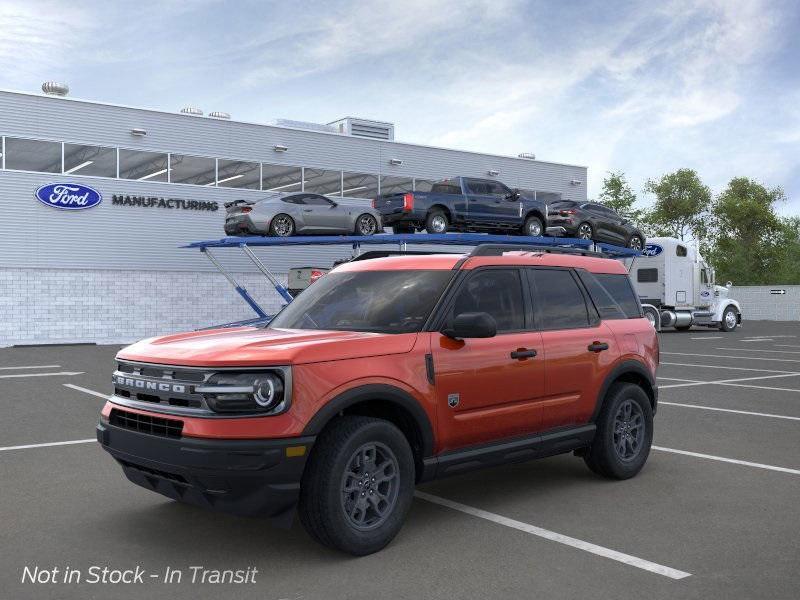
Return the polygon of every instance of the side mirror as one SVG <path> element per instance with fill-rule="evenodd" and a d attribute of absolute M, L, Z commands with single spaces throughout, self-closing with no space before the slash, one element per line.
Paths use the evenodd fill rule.
<path fill-rule="evenodd" d="M 505 196 L 506 199 L 511 201 L 515 201 L 519 199 L 521 194 L 520 195 L 520 190 L 515 188 L 510 193 Z"/>
<path fill-rule="evenodd" d="M 457 315 L 454 320 L 451 328 L 442 330 L 441 334 L 454 339 L 479 338 L 486 338 L 495 337 L 497 330 L 496 322 L 492 316 L 484 312 L 468 312 Z"/>

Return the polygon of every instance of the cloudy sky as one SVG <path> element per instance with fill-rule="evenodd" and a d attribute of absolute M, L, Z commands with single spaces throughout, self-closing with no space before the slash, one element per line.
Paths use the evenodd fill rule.
<path fill-rule="evenodd" d="M 395 122 L 398 140 L 510 155 L 529 150 L 542 159 L 589 166 L 589 196 L 596 194 L 607 170 L 624 170 L 639 193 L 645 180 L 681 167 L 693 167 L 716 192 L 733 176 L 745 175 L 785 189 L 789 199 L 780 212 L 800 215 L 800 3 L 793 0 L 675 0 L 662 2 L 475 0 L 326 0 L 321 2 L 177 0 L 123 2 L 0 0 L 0 88 L 36 92 L 44 79 L 68 81 L 75 97 L 170 110 L 189 104 L 232 113 L 235 120 L 264 121 L 279 118 L 328 122 L 346 114 Z"/>

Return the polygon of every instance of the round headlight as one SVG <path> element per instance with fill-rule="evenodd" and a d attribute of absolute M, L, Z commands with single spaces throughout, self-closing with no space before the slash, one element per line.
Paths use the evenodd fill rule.
<path fill-rule="evenodd" d="M 279 378 L 272 376 L 267 376 L 257 380 L 254 385 L 254 392 L 253 397 L 255 401 L 260 407 L 267 408 L 271 408 L 275 406 L 282 400 L 283 394 L 283 387 Z"/>

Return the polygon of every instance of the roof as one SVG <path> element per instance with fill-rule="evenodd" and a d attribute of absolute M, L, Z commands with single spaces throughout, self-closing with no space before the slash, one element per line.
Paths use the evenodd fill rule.
<path fill-rule="evenodd" d="M 482 256 L 468 257 L 459 268 L 469 270 L 487 266 L 539 266 L 581 268 L 593 273 L 616 274 L 628 274 L 625 267 L 619 260 L 589 256 L 531 251 L 533 252 L 513 252 L 498 256 Z M 373 271 L 384 270 L 448 270 L 453 268 L 467 256 L 463 254 L 434 254 L 430 255 L 406 255 L 371 259 L 344 263 L 335 269 L 339 272 Z"/>

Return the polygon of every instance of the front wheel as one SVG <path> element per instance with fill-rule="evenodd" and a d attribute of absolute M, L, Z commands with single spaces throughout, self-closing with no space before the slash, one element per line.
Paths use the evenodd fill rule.
<path fill-rule="evenodd" d="M 272 218 L 270 226 L 270 234 L 279 237 L 287 237 L 293 235 L 295 228 L 294 220 L 289 216 L 285 214 L 279 214 Z"/>
<path fill-rule="evenodd" d="M 720 326 L 720 330 L 726 332 L 731 332 L 735 330 L 738 324 L 738 317 L 736 312 L 734 308 L 729 306 L 724 311 L 722 320 Z"/>
<path fill-rule="evenodd" d="M 594 232 L 590 223 L 584 222 L 579 225 L 577 232 L 577 237 L 580 239 L 591 240 L 594 236 Z"/>
<path fill-rule="evenodd" d="M 537 237 L 541 236 L 544 230 L 542 220 L 535 216 L 531 216 L 526 219 L 523 229 L 522 234 L 526 236 Z"/>
<path fill-rule="evenodd" d="M 298 509 L 301 521 L 310 535 L 324 545 L 358 556 L 374 553 L 386 546 L 400 530 L 412 503 L 415 474 L 414 460 L 409 444 L 402 432 L 391 423 L 382 419 L 360 416 L 343 416 L 325 429 L 316 442 L 301 482 L 301 491 Z"/>
<path fill-rule="evenodd" d="M 587 465 L 593 472 L 612 479 L 627 479 L 636 475 L 642 468 L 648 458 L 653 434 L 653 415 L 649 397 L 640 386 L 630 383 L 617 383 L 612 386 L 605 399 L 598 418 L 595 437 L 584 458 Z"/>
<path fill-rule="evenodd" d="M 627 247 L 634 250 L 641 251 L 643 248 L 644 243 L 642 238 L 638 235 L 632 235 L 628 241 Z"/>
<path fill-rule="evenodd" d="M 356 221 L 355 230 L 356 235 L 365 236 L 370 236 L 376 234 L 378 230 L 378 225 L 377 221 L 373 215 L 367 213 L 360 215 Z"/>

